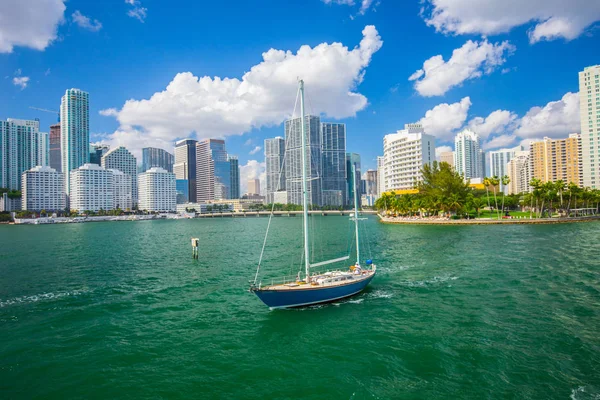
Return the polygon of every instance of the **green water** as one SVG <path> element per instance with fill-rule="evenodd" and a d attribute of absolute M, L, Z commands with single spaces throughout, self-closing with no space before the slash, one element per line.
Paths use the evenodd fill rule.
<path fill-rule="evenodd" d="M 64 398 L 339 399 L 600 399 L 600 250 L 600 223 L 509 226 L 382 226 L 373 217 L 367 222 L 373 256 L 378 265 L 378 275 L 364 294 L 336 304 L 291 311 L 270 311 L 246 290 L 248 280 L 252 278 L 267 218 L 92 223 L 48 226 L 0 226 L 0 398 Z M 286 273 L 294 268 L 286 254 L 300 251 L 299 218 L 276 218 L 265 270 L 270 274 L 278 263 Z M 347 217 L 321 217 L 326 256 L 347 244 Z M 201 238 L 201 260 L 191 260 L 190 236 Z"/>

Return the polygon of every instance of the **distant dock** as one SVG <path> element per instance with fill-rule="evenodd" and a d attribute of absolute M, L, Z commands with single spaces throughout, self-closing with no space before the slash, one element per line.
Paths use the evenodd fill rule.
<path fill-rule="evenodd" d="M 194 218 L 237 218 L 260 217 L 268 217 L 272 213 L 268 211 L 242 211 L 238 212 L 209 213 L 199 214 Z M 312 215 L 331 216 L 348 216 L 354 213 L 350 210 L 338 211 L 340 210 L 313 210 L 308 213 Z M 302 215 L 302 211 L 274 211 L 272 216 L 281 217 L 293 217 Z M 377 215 L 376 211 L 367 210 L 369 211 L 361 211 L 361 214 L 366 214 Z"/>

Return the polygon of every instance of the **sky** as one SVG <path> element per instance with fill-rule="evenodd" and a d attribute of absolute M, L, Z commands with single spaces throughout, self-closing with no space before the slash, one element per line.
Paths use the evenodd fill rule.
<path fill-rule="evenodd" d="M 228 153 L 239 156 L 243 190 L 248 178 L 264 177 L 264 139 L 284 135 L 282 122 L 293 114 L 298 77 L 305 81 L 307 112 L 320 115 L 322 120 L 347 124 L 347 151 L 360 153 L 364 170 L 376 167 L 376 157 L 383 154 L 382 137 L 403 128 L 406 123 L 422 122 L 426 132 L 435 136 L 438 151 L 451 150 L 455 133 L 468 126 L 478 133 L 486 150 L 518 146 L 546 136 L 556 138 L 580 131 L 578 74 L 584 67 L 600 63 L 600 0 L 399 0 L 247 0 L 166 2 L 159 0 L 0 0 L 0 118 L 40 119 L 43 132 L 58 119 L 55 114 L 29 108 L 34 107 L 58 111 L 64 90 L 77 87 L 90 93 L 90 141 L 126 146 L 139 157 L 142 147 L 153 146 L 172 151 L 174 141 L 184 138 L 225 138 Z"/>

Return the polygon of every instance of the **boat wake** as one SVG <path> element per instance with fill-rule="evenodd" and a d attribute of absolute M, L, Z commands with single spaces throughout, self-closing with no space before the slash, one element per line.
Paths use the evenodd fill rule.
<path fill-rule="evenodd" d="M 435 286 L 443 284 L 447 282 L 452 281 L 459 279 L 459 276 L 435 276 L 432 278 L 427 280 L 415 281 L 404 281 L 400 283 L 403 285 L 412 288 L 418 288 Z"/>
<path fill-rule="evenodd" d="M 76 291 L 71 291 L 55 293 L 45 293 L 28 296 L 15 297 L 15 298 L 3 300 L 0 299 L 0 308 L 2 308 L 14 305 L 22 305 L 34 303 L 42 301 L 51 301 L 56 300 L 67 297 L 73 297 L 78 296 L 86 292 L 83 291 Z"/>

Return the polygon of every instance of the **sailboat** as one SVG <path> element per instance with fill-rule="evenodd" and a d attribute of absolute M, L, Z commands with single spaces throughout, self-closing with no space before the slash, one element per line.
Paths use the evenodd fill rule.
<path fill-rule="evenodd" d="M 371 259 L 365 260 L 365 267 L 361 263 L 359 227 L 360 216 L 358 206 L 357 189 L 354 190 L 354 213 L 352 217 L 355 227 L 356 253 L 356 262 L 349 268 L 343 270 L 339 269 L 320 273 L 311 273 L 311 269 L 344 261 L 350 259 L 350 255 L 343 257 L 311 264 L 310 243 L 310 234 L 308 226 L 308 214 L 309 202 L 308 198 L 307 157 L 307 141 L 304 105 L 304 81 L 300 80 L 299 85 L 301 116 L 302 163 L 303 221 L 304 269 L 304 278 L 298 273 L 296 279 L 283 279 L 275 283 L 263 286 L 258 280 L 261 261 L 259 262 L 254 281 L 250 281 L 250 290 L 271 309 L 302 307 L 335 301 L 358 294 L 369 284 L 376 274 L 376 268 Z M 268 233 L 268 227 L 261 255 L 261 260 L 263 255 Z M 353 165 L 352 172 L 354 179 L 356 171 Z"/>

